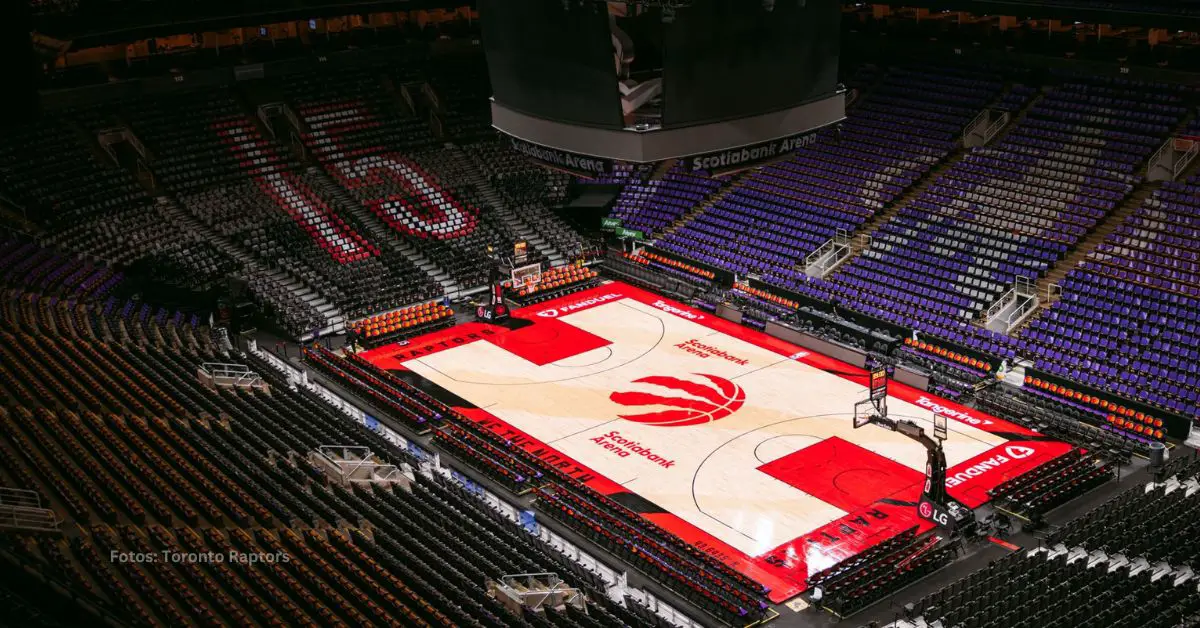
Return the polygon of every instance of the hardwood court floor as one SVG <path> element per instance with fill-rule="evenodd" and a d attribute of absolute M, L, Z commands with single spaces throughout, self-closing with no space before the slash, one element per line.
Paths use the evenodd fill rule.
<path fill-rule="evenodd" d="M 913 526 L 933 527 L 915 516 L 915 506 L 924 478 L 926 450 L 911 439 L 875 426 L 852 429 L 853 405 L 868 396 L 864 371 L 625 284 L 611 283 L 514 312 L 514 322 L 504 327 L 474 323 L 364 354 L 383 368 L 408 371 L 454 397 L 462 412 L 560 464 L 568 464 L 590 485 L 675 534 L 728 562 L 771 588 L 773 601 L 785 600 L 804 590 L 804 578 Z M 945 444 L 951 494 L 973 508 L 989 500 L 986 490 L 1068 451 L 1069 446 L 983 413 L 894 382 L 888 391 L 890 417 L 911 419 L 931 430 L 934 411 L 950 417 L 950 435 Z"/>

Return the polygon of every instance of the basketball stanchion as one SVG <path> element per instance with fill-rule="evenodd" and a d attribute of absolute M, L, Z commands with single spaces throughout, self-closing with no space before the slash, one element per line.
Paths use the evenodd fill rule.
<path fill-rule="evenodd" d="M 476 319 L 481 322 L 496 323 L 509 319 L 510 310 L 504 300 L 503 273 L 501 269 L 501 260 L 495 258 L 489 275 L 490 283 L 488 299 L 486 303 L 478 304 L 476 308 Z"/>
<path fill-rule="evenodd" d="M 877 368 L 870 373 L 869 398 L 854 404 L 854 429 L 860 429 L 872 424 L 915 440 L 927 449 L 926 479 L 917 509 L 919 518 L 932 522 L 950 534 L 964 534 L 974 527 L 974 514 L 970 509 L 949 495 L 946 486 L 947 465 L 943 444 L 948 435 L 947 417 L 937 413 L 933 415 L 933 430 L 934 438 L 930 438 L 920 426 L 910 420 L 894 420 L 887 416 L 887 404 L 888 376 L 886 368 Z"/>
<path fill-rule="evenodd" d="M 498 282 L 494 282 L 490 288 L 489 295 L 487 302 L 477 305 L 476 310 L 476 319 L 482 322 L 495 323 L 501 322 L 508 319 L 510 315 L 510 311 L 503 297 L 503 286 Z"/>

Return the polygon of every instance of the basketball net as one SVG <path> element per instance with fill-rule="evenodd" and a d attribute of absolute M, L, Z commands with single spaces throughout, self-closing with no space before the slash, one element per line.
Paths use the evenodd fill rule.
<path fill-rule="evenodd" d="M 541 265 L 538 263 L 512 269 L 511 277 L 513 289 L 530 288 L 535 286 L 540 282 L 541 274 Z"/>

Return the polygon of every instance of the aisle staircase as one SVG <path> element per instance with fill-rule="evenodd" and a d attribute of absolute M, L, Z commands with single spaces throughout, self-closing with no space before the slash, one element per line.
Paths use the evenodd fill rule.
<path fill-rule="evenodd" d="M 407 260 L 433 278 L 442 288 L 446 294 L 457 294 L 461 288 L 446 271 L 421 253 L 419 249 L 348 193 L 343 187 L 339 185 L 322 169 L 314 166 L 307 168 L 307 172 L 313 176 L 317 182 L 318 192 L 323 196 L 331 199 L 352 216 L 363 226 L 373 241 L 403 255 Z"/>
<path fill-rule="evenodd" d="M 647 180 L 653 181 L 662 179 L 670 169 L 680 161 L 677 159 L 668 159 L 658 163 Z"/>
<path fill-rule="evenodd" d="M 1058 287 L 1069 272 L 1092 253 L 1130 216 L 1162 185 L 1158 182 L 1145 182 L 1136 188 L 1132 194 L 1120 205 L 1106 216 L 1088 236 L 1081 241 L 1069 254 L 1052 267 L 1037 283 L 1037 293 L 1041 300 L 1041 309 L 1048 307 L 1058 300 Z M 1010 330 L 1011 335 L 1019 332 L 1023 325 Z M 1026 322 L 1037 317 L 1032 315 Z"/>
<path fill-rule="evenodd" d="M 851 235 L 852 244 L 850 256 L 841 261 L 839 265 L 849 263 L 864 251 L 871 247 L 871 236 L 883 225 L 895 218 L 901 210 L 917 198 L 940 177 L 941 173 L 949 169 L 969 152 L 961 148 L 951 153 L 888 206 L 877 212 L 870 218 L 859 226 L 857 230 Z M 801 259 L 796 269 L 804 270 Z"/>
<path fill-rule="evenodd" d="M 471 157 L 458 146 L 447 143 L 445 148 L 459 163 L 468 180 L 480 193 L 493 212 L 521 239 L 547 259 L 550 267 L 562 265 L 567 259 L 564 253 L 556 249 L 509 207 L 502 197 L 474 163 Z"/>
<path fill-rule="evenodd" d="M 155 199 L 156 208 L 162 216 L 172 224 L 181 225 L 202 237 L 223 252 L 241 263 L 245 271 L 261 273 L 290 291 L 298 298 L 311 306 L 324 317 L 326 325 L 321 331 L 322 335 L 343 332 L 346 318 L 334 305 L 302 281 L 283 270 L 270 268 L 243 249 L 198 220 L 171 197 L 158 195 Z"/>
<path fill-rule="evenodd" d="M 994 99 L 986 105 L 977 117 L 964 129 L 961 140 L 963 146 L 969 148 L 987 145 L 996 139 L 1005 135 L 1005 131 L 1014 123 L 1014 116 L 1009 112 L 998 108 L 1005 96 L 1011 92 L 1012 84 L 1008 83 Z M 1040 98 L 1040 93 L 1035 99 Z"/>
<path fill-rule="evenodd" d="M 384 91 L 389 97 L 393 106 L 402 114 L 402 117 L 412 117 L 418 114 L 415 108 L 415 101 L 411 102 L 404 96 L 404 87 L 396 84 L 394 79 L 389 75 L 385 74 L 380 77 L 380 83 Z"/>
<path fill-rule="evenodd" d="M 244 92 L 245 106 L 254 111 L 249 116 L 265 137 L 275 137 L 297 159 L 306 166 L 306 172 L 315 179 L 317 191 L 324 197 L 334 202 L 340 210 L 348 213 L 366 230 L 370 240 L 379 245 L 402 255 L 412 264 L 423 271 L 439 284 L 445 294 L 458 294 L 461 288 L 446 271 L 422 254 L 418 248 L 364 207 L 362 203 L 352 196 L 321 167 L 317 165 L 318 160 L 306 146 L 299 142 L 288 140 L 293 135 L 298 136 L 308 130 L 307 124 L 290 109 L 291 105 L 279 92 L 265 89 L 258 92 Z M 279 104 L 286 108 L 268 120 L 264 120 L 259 114 L 256 105 Z M 385 89 L 393 84 L 389 81 L 380 81 Z M 277 133 L 286 136 L 278 139 Z"/>
<path fill-rule="evenodd" d="M 1175 140 L 1182 136 L 1196 116 L 1196 112 L 1189 108 L 1188 112 L 1177 124 L 1165 140 L 1163 144 L 1155 154 L 1142 164 L 1136 174 L 1154 180 L 1164 180 L 1183 181 L 1194 172 L 1200 161 L 1197 157 L 1196 149 L 1175 149 Z M 1185 162 L 1179 165 L 1179 161 Z"/>
<path fill-rule="evenodd" d="M 173 225 L 182 225 L 186 231 L 190 231 L 199 235 L 224 253 L 246 266 L 256 263 L 254 258 L 241 247 L 236 245 L 227 238 L 218 234 L 208 226 L 199 221 L 173 198 L 169 196 L 161 195 L 155 197 L 155 205 L 158 212 Z"/>
<path fill-rule="evenodd" d="M 1047 96 L 1054 88 L 1046 86 L 1033 97 L 1022 109 L 1012 116 L 1006 126 L 990 140 L 989 144 L 993 147 L 1002 144 L 1007 137 L 1012 131 L 1020 126 L 1031 111 Z"/>
<path fill-rule="evenodd" d="M 917 198 L 938 179 L 942 173 L 950 169 L 971 152 L 971 148 L 959 147 L 941 160 L 901 196 L 882 211 L 878 211 L 868 220 L 862 224 L 852 236 L 852 246 L 851 255 L 843 260 L 843 264 L 851 262 L 864 251 L 870 248 L 872 242 L 871 237 L 880 227 L 897 216 L 899 212 Z M 1047 91 L 1045 88 L 1042 93 L 1037 94 L 1017 114 L 1010 116 L 1009 122 L 987 143 L 994 147 L 1002 143 L 1009 133 L 1020 125 L 1031 109 L 1041 101 Z M 994 104 L 1000 102 L 998 97 Z"/>
<path fill-rule="evenodd" d="M 732 177 L 721 188 L 675 220 L 656 235 L 654 239 L 656 242 L 669 236 L 705 212 L 723 199 L 731 192 L 736 189 L 744 176 L 753 171 L 747 170 Z"/>
<path fill-rule="evenodd" d="M 1177 182 L 1183 182 L 1187 180 L 1198 172 L 1200 172 L 1200 157 L 1192 160 L 1190 164 L 1182 170 L 1176 179 Z"/>
<path fill-rule="evenodd" d="M 94 158 L 100 163 L 110 166 L 116 165 L 112 157 L 100 144 L 96 134 L 90 129 L 85 127 L 83 123 L 76 119 L 71 119 L 66 123 L 83 145 L 85 145 Z"/>

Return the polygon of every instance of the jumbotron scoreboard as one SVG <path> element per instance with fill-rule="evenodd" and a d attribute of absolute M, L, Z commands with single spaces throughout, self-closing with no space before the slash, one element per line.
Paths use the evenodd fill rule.
<path fill-rule="evenodd" d="M 648 163 L 680 158 L 687 168 L 717 173 L 738 170 L 774 159 L 814 141 L 816 132 L 845 119 L 846 91 L 837 81 L 840 7 L 836 0 L 641 0 L 634 2 L 604 2 L 592 0 L 524 0 L 520 3 L 479 0 L 484 42 L 493 92 L 491 104 L 493 126 L 510 138 L 513 148 L 546 165 L 586 176 L 600 176 L 612 171 L 615 162 Z"/>

